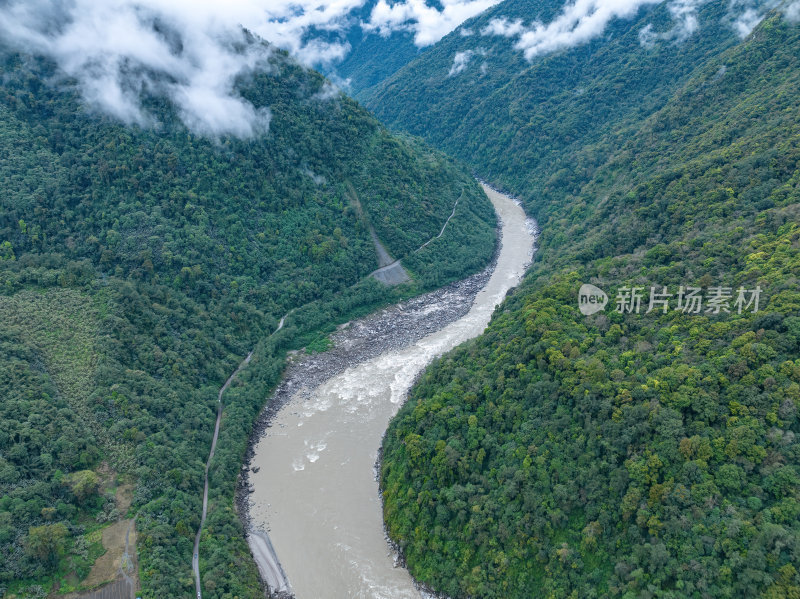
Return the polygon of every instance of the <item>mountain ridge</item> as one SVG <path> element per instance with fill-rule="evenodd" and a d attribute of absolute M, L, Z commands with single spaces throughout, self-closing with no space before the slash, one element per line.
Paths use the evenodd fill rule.
<path fill-rule="evenodd" d="M 543 227 L 537 259 L 523 284 L 502 304 L 485 334 L 429 367 L 386 434 L 381 475 L 386 526 L 416 579 L 452 597 L 527 597 L 532 595 L 606 597 L 792 596 L 800 587 L 795 564 L 800 551 L 798 445 L 800 318 L 798 231 L 798 50 L 800 31 L 774 10 L 744 41 L 721 44 L 678 79 L 668 79 L 660 92 L 666 99 L 658 109 L 617 120 L 615 134 L 602 138 L 585 128 L 576 153 L 557 145 L 546 146 L 550 163 L 542 165 L 511 153 L 490 133 L 471 163 L 520 196 Z M 730 291 L 729 312 L 689 314 L 677 306 L 679 289 L 700 287 L 705 303 L 719 287 Z M 586 282 L 607 292 L 610 306 L 591 317 L 578 312 L 578 290 Z M 736 310 L 737 289 L 762 290 L 759 312 Z M 671 293 L 669 310 L 648 312 L 652 290 Z M 640 311 L 624 310 L 624 294 L 637 286 L 643 294 Z M 590 51 L 581 47 L 550 59 L 557 64 Z M 445 126 L 428 139 L 447 149 L 461 138 L 438 142 Z M 560 98 L 563 119 L 572 118 L 573 104 Z M 393 110 L 412 112 L 399 92 Z M 503 125 L 507 113 L 496 111 L 484 115 Z M 524 91 L 507 101 L 526 102 Z M 533 60 L 544 71 L 547 60 Z"/>
<path fill-rule="evenodd" d="M 87 109 L 76 88 L 45 59 L 5 52 L 0 63 L 0 178 L 5 182 L 0 207 L 0 311 L 9 316 L 2 328 L 3 359 L 0 452 L 0 595 L 78 590 L 102 547 L 98 540 L 105 523 L 128 516 L 116 510 L 115 486 L 132 483 L 142 597 L 163 597 L 193 593 L 191 570 L 192 545 L 199 522 L 204 466 L 217 414 L 217 390 L 244 356 L 255 349 L 252 361 L 226 392 L 218 443 L 210 471 L 209 514 L 199 543 L 204 596 L 258 596 L 262 591 L 232 500 L 250 429 L 270 389 L 279 380 L 286 352 L 325 337 L 335 323 L 483 268 L 495 249 L 495 218 L 490 204 L 465 168 L 415 140 L 393 136 L 348 97 L 332 94 L 325 79 L 276 50 L 271 69 L 240 80 L 237 93 L 257 108 L 270 107 L 269 131 L 261 139 L 212 138 L 189 131 L 166 99 L 143 92 L 140 99 L 158 127 L 127 126 L 95 109 Z M 415 278 L 409 284 L 392 290 L 367 276 L 379 264 L 365 218 Z M 417 254 L 411 251 L 438 233 L 461 194 L 461 208 L 442 238 Z M 359 216 L 347 196 L 354 190 L 367 217 Z M 272 336 L 280 317 L 291 311 L 283 329 Z M 51 421 L 42 429 L 42 414 Z"/>

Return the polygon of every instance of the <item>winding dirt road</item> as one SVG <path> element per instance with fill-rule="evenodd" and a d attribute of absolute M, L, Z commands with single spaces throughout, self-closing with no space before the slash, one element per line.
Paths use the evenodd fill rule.
<path fill-rule="evenodd" d="M 378 254 L 379 260 L 379 268 L 369 274 L 376 279 L 388 285 L 396 285 L 409 281 L 410 277 L 402 264 L 400 259 L 393 260 L 380 242 L 373 228 L 369 229 Z M 414 251 L 415 254 L 423 249 L 435 240 L 441 238 L 444 233 L 447 226 L 455 214 L 458 205 L 463 196 L 463 190 L 453 205 L 451 213 L 444 223 L 439 233 L 431 238 Z"/>
<path fill-rule="evenodd" d="M 218 404 L 217 415 L 210 453 L 205 468 L 205 476 L 202 509 L 201 522 L 196 535 L 193 552 L 192 561 L 192 569 L 194 574 L 196 587 L 196 595 L 197 599 L 202 599 L 202 592 L 199 565 L 199 545 L 203 527 L 207 516 L 209 481 L 208 475 L 211 462 L 213 458 L 218 438 L 223 408 L 222 399 L 224 393 L 241 370 L 250 362 L 253 352 L 251 351 L 230 376 L 220 390 L 218 396 Z M 272 335 L 280 331 L 283 327 L 286 319 L 292 311 L 290 311 L 280 319 L 279 323 Z"/>
<path fill-rule="evenodd" d="M 202 599 L 202 593 L 199 566 L 199 545 L 202 531 L 207 515 L 209 484 L 209 479 L 208 475 L 211 462 L 213 458 L 218 438 L 221 419 L 223 409 L 222 398 L 224 393 L 237 375 L 250 361 L 252 357 L 252 350 L 230 376 L 220 390 L 218 396 L 217 416 L 215 426 L 210 452 L 205 468 L 205 476 L 202 507 L 202 512 L 200 525 L 196 534 L 192 560 L 192 568 L 194 573 L 196 586 L 196 595 L 198 599 Z M 278 329 L 279 331 L 283 323 L 283 318 Z"/>

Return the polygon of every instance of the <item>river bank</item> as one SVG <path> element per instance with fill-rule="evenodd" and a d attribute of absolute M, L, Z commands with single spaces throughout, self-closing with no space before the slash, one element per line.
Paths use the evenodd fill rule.
<path fill-rule="evenodd" d="M 250 517 L 251 462 L 255 454 L 255 447 L 272 424 L 274 417 L 301 388 L 312 389 L 349 368 L 390 351 L 404 348 L 464 316 L 480 289 L 484 287 L 496 265 L 501 239 L 498 239 L 498 249 L 491 263 L 481 272 L 437 290 L 388 307 L 356 321 L 346 323 L 331 335 L 332 347 L 325 352 L 317 354 L 293 353 L 290 357 L 282 380 L 256 422 L 246 451 L 244 464 L 236 490 L 236 507 L 248 535 L 248 541 L 264 581 L 276 597 L 291 596 L 285 576 L 265 530 L 260 530 Z"/>
<path fill-rule="evenodd" d="M 409 574 L 397 566 L 384 537 L 382 515 L 374 467 L 385 428 L 413 382 L 432 359 L 484 330 L 495 306 L 520 279 L 532 255 L 533 229 L 521 209 L 508 197 L 488 189 L 502 222 L 502 241 L 494 264 L 483 272 L 439 290 L 398 304 L 343 326 L 332 336 L 333 348 L 322 354 L 292 356 L 285 376 L 260 416 L 249 446 L 237 494 L 237 506 L 247 531 L 254 531 L 249 542 L 259 564 L 278 564 L 259 568 L 271 588 L 280 590 L 283 583 L 275 573 L 282 563 L 298 597 L 354 596 L 373 597 L 420 597 Z M 266 549 L 263 540 L 269 531 L 275 549 Z"/>

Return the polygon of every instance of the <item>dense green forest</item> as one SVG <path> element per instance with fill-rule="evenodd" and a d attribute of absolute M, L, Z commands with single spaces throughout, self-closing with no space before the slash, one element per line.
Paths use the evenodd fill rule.
<path fill-rule="evenodd" d="M 0 396 L 0 595 L 24 597 L 77 589 L 101 550 L 98 531 L 116 517 L 136 517 L 142 597 L 193 596 L 192 543 L 199 523 L 204 464 L 213 434 L 218 389 L 245 355 L 255 347 L 253 360 L 226 394 L 219 444 L 211 469 L 209 515 L 202 538 L 200 563 L 205 597 L 257 597 L 263 594 L 233 506 L 234 488 L 252 423 L 281 373 L 285 352 L 309 342 L 339 320 L 473 272 L 487 264 L 495 248 L 495 217 L 489 201 L 465 169 L 414 140 L 392 136 L 350 98 L 328 94 L 324 79 L 275 51 L 270 71 L 239 80 L 238 92 L 256 107 L 268 106 L 273 116 L 268 133 L 255 139 L 201 138 L 182 126 L 169 102 L 143 94 L 142 100 L 160 124 L 152 128 L 126 127 L 85 107 L 75 87 L 42 58 L 4 53 L 0 66 Z M 392 290 L 366 276 L 378 265 L 368 228 L 372 226 L 394 257 L 404 257 L 439 231 L 460 196 L 459 207 L 444 236 L 404 261 L 414 280 Z M 113 491 L 122 480 L 134 485 L 132 507 L 120 515 Z M 292 310 L 283 330 L 272 336 L 280 316 Z"/>
<path fill-rule="evenodd" d="M 387 80 L 359 94 L 366 106 L 391 127 L 418 135 L 473 166 L 479 174 L 519 194 L 524 201 L 546 204 L 576 193 L 581 185 L 646 117 L 661 107 L 691 72 L 739 40 L 730 25 L 727 5 L 722 2 L 703 3 L 697 7 L 700 31 L 681 44 L 663 41 L 644 48 L 639 33 L 650 24 L 655 32 L 667 33 L 675 27 L 667 2 L 641 8 L 636 18 L 611 20 L 604 35 L 566 51 L 544 54 L 529 62 L 514 46 L 516 38 L 475 34 L 465 37 L 459 33 L 464 29 L 480 33 L 495 19 L 549 22 L 560 13 L 565 3 L 555 0 L 507 0 L 466 23 Z M 473 58 L 462 72 L 448 76 L 458 52 L 474 52 Z"/>
<path fill-rule="evenodd" d="M 776 10 L 742 42 L 723 29 L 724 3 L 704 4 L 701 32 L 680 44 L 666 42 L 642 48 L 637 31 L 666 10 L 662 5 L 630 22 L 616 22 L 598 42 L 526 62 L 508 46 L 490 52 L 491 64 L 517 61 L 519 77 L 484 94 L 478 68 L 461 83 L 441 83 L 452 58 L 453 35 L 430 53 L 450 51 L 438 64 L 414 62 L 388 82 L 374 106 L 395 122 L 466 158 L 492 181 L 521 196 L 542 227 L 539 255 L 524 283 L 504 302 L 484 335 L 440 359 L 426 372 L 386 434 L 381 476 L 386 524 L 415 578 L 452 597 L 799 597 L 800 589 L 800 183 L 800 29 Z M 578 289 L 588 282 L 606 291 L 610 305 L 593 316 L 578 311 Z M 696 315 L 677 308 L 679 287 L 701 287 L 706 302 Z M 616 297 L 632 287 L 643 288 L 640 313 L 617 310 Z M 736 309 L 737 290 L 762 288 L 759 308 Z M 717 286 L 730 289 L 729 312 L 708 310 Z M 673 294 L 667 312 L 659 305 L 648 313 L 651 287 Z M 510 16 L 541 4 L 507 1 L 492 12 Z M 408 109 L 410 101 L 425 105 L 431 93 L 432 114 Z M 430 77 L 437 67 L 441 90 L 433 90 Z"/>

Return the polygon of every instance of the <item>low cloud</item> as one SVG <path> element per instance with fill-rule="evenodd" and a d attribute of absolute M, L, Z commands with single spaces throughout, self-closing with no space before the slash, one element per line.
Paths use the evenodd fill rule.
<path fill-rule="evenodd" d="M 311 178 L 314 183 L 319 186 L 324 185 L 328 182 L 325 177 L 321 175 L 315 173 L 305 164 L 303 168 L 303 173 L 310 178 Z"/>
<path fill-rule="evenodd" d="M 365 4 L 366 0 L 229 0 L 225 3 L 219 2 L 219 11 L 224 11 L 230 3 L 248 2 L 258 5 L 258 14 L 243 24 L 249 29 L 256 32 L 266 40 L 288 51 L 302 62 L 311 66 L 325 65 L 341 59 L 350 51 L 350 47 L 345 40 L 320 39 L 312 34 L 316 31 L 341 33 L 343 38 L 347 30 L 357 24 L 357 20 L 352 16 L 352 12 Z"/>
<path fill-rule="evenodd" d="M 788 5 L 785 9 L 785 14 L 787 19 L 791 22 L 795 23 L 800 22 L 800 0 L 796 0 Z"/>
<path fill-rule="evenodd" d="M 767 15 L 770 11 L 781 4 L 780 0 L 730 0 L 728 10 L 728 20 L 730 25 L 740 38 L 744 38 L 750 35 L 750 34 Z"/>
<path fill-rule="evenodd" d="M 518 27 L 515 23 L 507 26 L 502 35 L 519 37 L 515 47 L 524 52 L 525 57 L 530 60 L 537 56 L 586 43 L 602 34 L 610 21 L 616 18 L 631 18 L 643 5 L 659 3 L 659 0 L 578 0 L 565 6 L 561 14 L 548 24 L 538 22 L 517 32 Z"/>
<path fill-rule="evenodd" d="M 468 50 L 461 52 L 457 52 L 454 56 L 453 63 L 448 73 L 448 77 L 452 77 L 464 71 L 472 60 L 477 55 L 482 56 L 486 56 L 486 50 L 482 48 L 479 48 L 475 50 Z M 482 72 L 486 72 L 484 68 Z"/>
<path fill-rule="evenodd" d="M 349 43 L 345 42 L 330 42 L 316 39 L 312 39 L 292 50 L 292 54 L 302 63 L 310 66 L 331 64 L 344 58 L 350 51 L 351 47 Z"/>
<path fill-rule="evenodd" d="M 238 95 L 234 84 L 240 76 L 268 69 L 272 50 L 257 38 L 284 49 L 309 66 L 327 65 L 343 59 L 351 49 L 345 38 L 349 30 L 360 25 L 364 30 L 387 35 L 395 31 L 412 31 L 417 46 L 431 45 L 469 18 L 498 3 L 501 0 L 440 0 L 429 7 L 425 0 L 406 0 L 392 4 L 380 0 L 365 23 L 353 16 L 368 0 L 144 0 L 0 0 L 0 48 L 46 56 L 55 61 L 63 74 L 76 79 L 87 104 L 126 123 L 145 127 L 154 125 L 154 118 L 142 108 L 141 97 L 146 94 L 170 98 L 185 124 L 198 133 L 212 137 L 230 135 L 246 138 L 264 133 L 269 128 L 270 116 L 268 109 L 257 109 Z"/>
<path fill-rule="evenodd" d="M 737 17 L 733 24 L 734 29 L 741 39 L 747 37 L 760 22 L 764 16 L 754 9 L 747 9 Z"/>
<path fill-rule="evenodd" d="M 313 99 L 320 101 L 327 101 L 339 98 L 342 93 L 340 87 L 331 81 L 325 81 L 318 93 L 314 94 Z"/>
<path fill-rule="evenodd" d="M 55 61 L 63 73 L 77 81 L 88 104 L 128 124 L 153 125 L 155 120 L 141 106 L 141 94 L 166 96 L 172 101 L 185 124 L 198 133 L 212 137 L 227 135 L 250 137 L 267 131 L 270 120 L 269 109 L 257 109 L 238 95 L 234 88 L 237 77 L 258 70 L 268 70 L 272 50 L 247 34 L 239 25 L 241 14 L 220 21 L 210 4 L 176 1 L 164 6 L 144 1 L 134 3 L 121 0 L 56 2 L 43 0 L 10 1 L 0 9 L 0 40 L 12 50 L 50 57 Z"/>
<path fill-rule="evenodd" d="M 270 41 L 292 53 L 308 64 L 315 65 L 330 63 L 343 58 L 351 49 L 345 41 L 322 41 L 314 38 L 314 31 L 335 32 L 343 40 L 350 29 L 358 25 L 365 31 L 385 36 L 398 32 L 410 32 L 414 34 L 414 43 L 420 47 L 428 46 L 438 41 L 468 19 L 499 3 L 502 0 L 378 0 L 366 20 L 360 21 L 354 17 L 354 11 L 363 7 L 368 0 L 252 0 L 262 4 L 266 13 L 264 21 L 255 31 Z"/>
<path fill-rule="evenodd" d="M 385 36 L 397 31 L 409 31 L 414 33 L 414 43 L 419 47 L 428 46 L 438 41 L 468 19 L 499 3 L 501 0 L 440 0 L 441 11 L 437 6 L 429 6 L 425 0 L 412 0 L 391 4 L 385 0 L 380 0 L 371 12 L 369 21 L 362 26 L 369 31 L 375 31 Z"/>
<path fill-rule="evenodd" d="M 250 137 L 265 133 L 271 121 L 268 109 L 257 109 L 238 95 L 234 84 L 240 76 L 269 69 L 272 52 L 258 37 L 288 51 L 305 64 L 316 66 L 338 62 L 350 52 L 347 35 L 355 26 L 382 36 L 398 31 L 411 32 L 418 47 L 433 44 L 468 19 L 497 4 L 499 0 L 379 0 L 364 22 L 353 16 L 368 0 L 145 0 L 0 0 L 0 48 L 51 57 L 66 76 L 76 79 L 88 104 L 126 123 L 149 127 L 155 123 L 140 103 L 143 94 L 167 97 L 174 103 L 183 121 L 196 132 L 212 137 L 227 135 Z M 570 0 L 552 22 L 525 24 L 520 20 L 494 19 L 479 33 L 516 39 L 516 46 L 528 58 L 585 43 L 603 34 L 610 20 L 633 17 L 641 7 L 661 0 Z M 639 33 L 644 46 L 661 39 L 682 40 L 698 30 L 697 7 L 706 0 L 672 0 L 668 5 L 675 24 L 671 30 L 658 34 L 650 25 Z M 748 35 L 779 0 L 730 0 L 728 22 L 741 36 Z M 450 70 L 451 77 L 463 71 L 475 54 L 458 53 Z M 788 19 L 800 22 L 800 0 L 780 4 Z M 473 33 L 473 29 L 462 29 L 463 37 Z M 347 88 L 348 81 L 340 81 L 338 87 Z"/>
<path fill-rule="evenodd" d="M 514 37 L 518 36 L 524 32 L 525 28 L 521 19 L 518 19 L 512 22 L 505 18 L 500 18 L 496 19 L 492 19 L 486 27 L 481 31 L 482 35 L 486 36 L 495 35 L 493 36 Z"/>
<path fill-rule="evenodd" d="M 699 23 L 697 11 L 700 6 L 705 3 L 704 1 L 692 0 L 677 0 L 669 4 L 669 10 L 675 23 L 674 27 L 669 33 L 669 38 L 681 42 L 686 40 L 699 29 Z"/>
<path fill-rule="evenodd" d="M 613 19 L 631 19 L 644 6 L 659 4 L 662 0 L 574 0 L 564 6 L 560 14 L 547 24 L 538 21 L 526 26 L 521 20 L 511 21 L 504 18 L 493 19 L 481 32 L 482 34 L 517 38 L 515 47 L 524 52 L 525 57 L 530 60 L 537 56 L 584 44 L 604 34 L 607 26 Z M 639 31 L 640 44 L 650 48 L 658 41 L 666 40 L 678 43 L 685 41 L 699 30 L 698 8 L 712 0 L 672 0 L 666 4 L 673 21 L 672 28 L 664 32 L 656 32 L 650 23 Z M 742 37 L 747 36 L 763 19 L 769 11 L 777 6 L 780 0 L 730 0 L 728 19 L 732 28 Z M 794 0 L 783 8 L 788 20 L 800 20 L 800 0 Z"/>
<path fill-rule="evenodd" d="M 670 41 L 678 43 L 684 42 L 699 29 L 698 9 L 706 0 L 676 0 L 667 6 L 673 20 L 673 25 L 669 30 L 662 32 L 655 32 L 651 23 L 647 25 L 639 31 L 639 40 L 642 46 L 650 49 L 659 41 Z"/>

